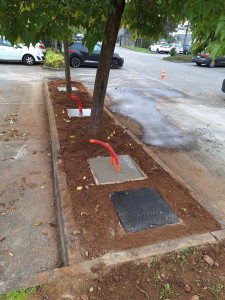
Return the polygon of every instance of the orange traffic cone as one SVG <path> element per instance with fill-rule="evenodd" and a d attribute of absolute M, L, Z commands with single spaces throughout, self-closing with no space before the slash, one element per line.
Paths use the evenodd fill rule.
<path fill-rule="evenodd" d="M 165 69 L 164 67 L 162 75 L 160 79 L 165 79 Z"/>

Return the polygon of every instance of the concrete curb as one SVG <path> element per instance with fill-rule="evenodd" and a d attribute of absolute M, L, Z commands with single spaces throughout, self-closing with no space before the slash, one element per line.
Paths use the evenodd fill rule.
<path fill-rule="evenodd" d="M 49 118 L 50 134 L 51 138 L 52 154 L 53 169 L 54 177 L 54 184 L 57 201 L 58 216 L 61 241 L 63 256 L 64 265 L 67 266 L 69 265 L 69 261 L 67 247 L 67 239 L 65 234 L 64 225 L 64 218 L 62 210 L 61 199 L 61 193 L 62 191 L 67 189 L 66 177 L 64 173 L 59 171 L 57 157 L 58 152 L 60 149 L 60 145 L 57 130 L 54 113 L 50 98 L 50 95 L 48 89 L 47 83 L 45 83 L 45 91 L 47 107 Z"/>
<path fill-rule="evenodd" d="M 43 64 L 43 69 L 51 70 L 56 71 L 65 71 L 65 68 L 60 68 L 48 67 L 44 65 Z"/>

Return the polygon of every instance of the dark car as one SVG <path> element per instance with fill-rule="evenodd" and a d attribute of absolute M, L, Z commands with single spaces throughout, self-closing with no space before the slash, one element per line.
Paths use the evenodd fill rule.
<path fill-rule="evenodd" d="M 192 48 L 191 49 L 192 45 L 184 45 L 183 48 L 183 54 L 188 55 L 192 53 L 193 49 Z"/>
<path fill-rule="evenodd" d="M 101 50 L 101 44 L 96 44 L 93 51 L 91 55 L 89 55 L 88 48 L 84 45 L 81 44 L 83 43 L 78 41 L 71 45 L 70 45 L 69 49 L 70 55 L 69 53 L 70 61 L 70 65 L 75 68 L 86 65 L 87 66 L 97 66 L 99 61 L 99 58 Z M 122 67 L 124 63 L 124 59 L 118 54 L 113 52 L 113 56 L 111 66 L 112 69 L 115 69 L 119 67 Z"/>
<path fill-rule="evenodd" d="M 217 66 L 225 66 L 225 56 L 224 56 L 221 58 L 217 57 L 215 61 L 212 61 L 212 59 L 209 53 L 200 52 L 196 57 L 192 57 L 192 61 L 196 63 L 198 66 L 202 65 L 206 65 L 208 67 L 212 67 L 210 68 Z"/>

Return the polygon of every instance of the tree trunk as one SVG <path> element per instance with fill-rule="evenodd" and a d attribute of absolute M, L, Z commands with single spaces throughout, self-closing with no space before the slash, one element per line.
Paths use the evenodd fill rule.
<path fill-rule="evenodd" d="M 71 94 L 72 92 L 71 86 L 70 73 L 70 68 L 69 55 L 69 51 L 68 42 L 67 40 L 63 40 L 64 48 L 64 59 L 65 69 L 65 73 L 66 87 L 67 93 Z"/>
<path fill-rule="evenodd" d="M 183 43 L 183 48 L 185 46 L 187 38 L 187 35 L 189 31 L 190 23 L 188 22 L 186 29 L 185 35 Z"/>
<path fill-rule="evenodd" d="M 54 40 L 51 40 L 51 50 L 54 51 Z"/>
<path fill-rule="evenodd" d="M 55 54 L 59 53 L 58 52 L 57 45 L 57 40 L 54 40 L 54 41 Z"/>
<path fill-rule="evenodd" d="M 90 133 L 95 136 L 100 130 L 102 119 L 103 110 L 106 91 L 108 80 L 112 59 L 113 54 L 116 42 L 121 19 L 125 4 L 125 0 L 117 1 L 119 0 L 112 0 L 111 2 L 114 6 L 116 10 L 115 14 L 112 12 L 110 13 L 107 21 L 105 30 L 106 42 L 103 42 L 99 60 L 99 62 L 95 82 L 92 102 L 91 115 L 90 121 L 89 128 Z"/>

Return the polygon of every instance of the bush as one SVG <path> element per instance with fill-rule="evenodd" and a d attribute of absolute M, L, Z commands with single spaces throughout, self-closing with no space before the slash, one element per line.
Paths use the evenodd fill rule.
<path fill-rule="evenodd" d="M 59 53 L 57 54 L 53 53 L 55 52 L 50 49 L 47 49 L 47 52 L 45 58 L 45 66 L 49 67 L 60 68 L 64 68 L 64 59 L 63 55 Z"/>
<path fill-rule="evenodd" d="M 174 47 L 170 49 L 170 54 L 171 56 L 175 56 L 176 54 L 176 49 Z"/>

